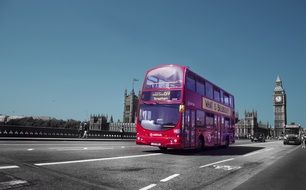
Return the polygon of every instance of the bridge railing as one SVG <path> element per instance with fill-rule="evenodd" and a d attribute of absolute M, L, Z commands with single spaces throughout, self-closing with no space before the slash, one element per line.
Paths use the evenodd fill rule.
<path fill-rule="evenodd" d="M 3 125 L 1 126 L 0 127 L 0 137 L 28 137 L 49 138 L 79 138 L 82 136 L 81 132 L 76 129 L 56 128 L 39 127 L 19 126 L 11 126 Z M 124 131 L 126 132 L 122 133 L 119 131 L 89 131 L 88 136 L 88 138 L 107 139 L 135 139 L 136 137 L 136 133 L 134 132 L 130 132 Z"/>

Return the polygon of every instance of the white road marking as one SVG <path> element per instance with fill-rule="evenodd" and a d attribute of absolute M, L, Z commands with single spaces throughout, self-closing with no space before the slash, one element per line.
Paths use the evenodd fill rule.
<path fill-rule="evenodd" d="M 98 147 L 53 147 L 51 148 L 47 148 L 50 150 L 62 151 L 73 150 L 107 150 L 114 149 L 114 148 Z"/>
<path fill-rule="evenodd" d="M 268 149 L 259 150 L 254 152 L 253 152 L 243 155 L 243 157 L 252 156 L 253 155 L 267 151 L 269 151 L 275 148 L 270 148 Z"/>
<path fill-rule="evenodd" d="M 32 148 L 28 148 L 30 149 L 26 149 L 29 151 L 35 150 Z"/>
<path fill-rule="evenodd" d="M 100 161 L 114 160 L 123 159 L 133 158 L 146 157 L 160 155 L 163 153 L 156 153 L 154 154 L 150 154 L 136 155 L 128 156 L 116 157 L 104 158 L 90 159 L 82 160 L 66 161 L 57 162 L 41 163 L 37 163 L 33 165 L 39 166 L 54 165 L 66 164 L 81 163 L 91 162 Z"/>
<path fill-rule="evenodd" d="M 152 188 L 156 186 L 156 184 L 151 184 L 143 188 L 139 189 L 140 190 L 147 190 Z"/>
<path fill-rule="evenodd" d="M 235 170 L 237 170 L 241 168 L 241 166 L 237 166 L 223 165 L 214 165 L 212 166 L 216 169 L 222 169 L 226 171 Z"/>
<path fill-rule="evenodd" d="M 200 168 L 208 167 L 209 166 L 216 165 L 216 164 L 225 162 L 233 160 L 235 158 L 231 158 L 229 159 L 223 160 L 216 162 L 204 165 L 199 167 Z"/>
<path fill-rule="evenodd" d="M 176 174 L 172 175 L 164 179 L 160 180 L 162 182 L 166 182 L 180 175 L 181 174 Z"/>
<path fill-rule="evenodd" d="M 8 169 L 19 168 L 19 166 L 13 165 L 9 166 L 0 166 L 0 170 L 3 169 Z"/>
<path fill-rule="evenodd" d="M 1 182 L 0 184 L 0 188 L 1 186 L 4 187 L 11 186 L 24 184 L 29 182 L 25 181 L 26 180 L 13 180 L 11 181 Z"/>
<path fill-rule="evenodd" d="M 254 155 L 260 153 L 260 151 L 256 151 L 254 152 L 253 152 L 243 155 L 245 157 Z"/>
<path fill-rule="evenodd" d="M 259 143 L 255 143 L 241 144 L 233 144 L 230 146 L 254 146 L 258 147 L 259 146 L 269 144 L 275 144 L 279 142 L 277 141 L 273 141 L 271 142 L 267 142 Z"/>

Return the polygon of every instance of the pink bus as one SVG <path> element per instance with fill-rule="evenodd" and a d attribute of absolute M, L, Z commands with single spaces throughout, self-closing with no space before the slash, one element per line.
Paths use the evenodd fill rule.
<path fill-rule="evenodd" d="M 163 151 L 168 148 L 181 149 L 202 149 L 206 147 L 222 146 L 226 147 L 235 142 L 234 137 L 234 122 L 235 118 L 234 107 L 234 98 L 231 94 L 195 73 L 185 66 L 173 65 L 163 65 L 149 70 L 146 74 L 144 81 L 137 115 L 136 126 L 137 135 L 136 140 L 136 144 L 141 145 L 147 145 L 159 147 Z"/>

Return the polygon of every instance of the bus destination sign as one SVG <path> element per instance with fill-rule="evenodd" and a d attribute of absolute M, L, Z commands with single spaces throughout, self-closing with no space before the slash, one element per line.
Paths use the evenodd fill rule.
<path fill-rule="evenodd" d="M 161 101 L 170 100 L 170 91 L 159 91 L 157 92 L 152 92 L 152 97 L 154 101 Z"/>
<path fill-rule="evenodd" d="M 231 112 L 230 108 L 221 104 L 206 98 L 203 98 L 202 105 L 203 109 L 208 109 L 208 110 L 216 112 L 222 114 L 226 115 L 230 117 L 231 116 Z"/>

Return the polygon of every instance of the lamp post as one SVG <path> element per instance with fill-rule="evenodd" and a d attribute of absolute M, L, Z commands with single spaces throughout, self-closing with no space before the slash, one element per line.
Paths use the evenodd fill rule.
<path fill-rule="evenodd" d="M 132 84 L 132 89 L 134 92 L 134 83 L 140 81 L 138 79 L 134 78 L 133 77 Z"/>

